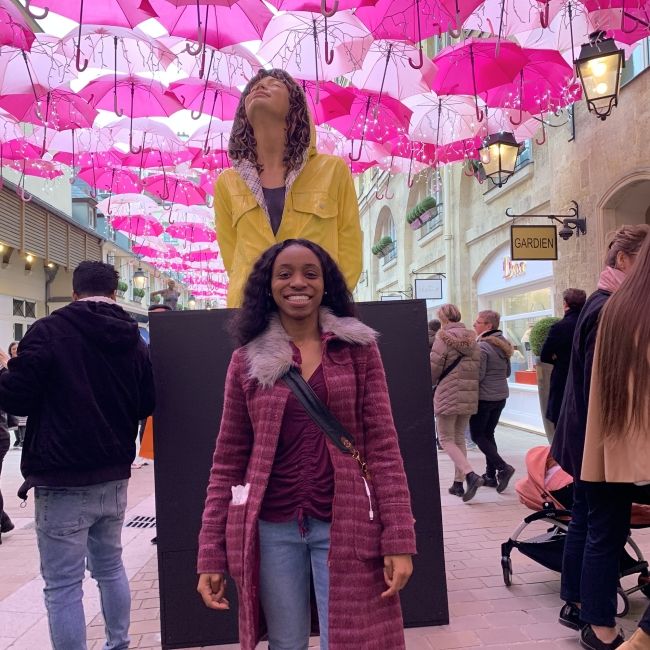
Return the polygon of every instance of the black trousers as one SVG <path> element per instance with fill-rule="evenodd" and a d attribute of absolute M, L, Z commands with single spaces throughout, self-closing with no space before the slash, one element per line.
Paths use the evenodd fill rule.
<path fill-rule="evenodd" d="M 505 400 L 493 401 L 479 400 L 477 413 L 471 416 L 470 421 L 470 431 L 472 440 L 476 443 L 480 450 L 486 456 L 486 475 L 494 479 L 497 471 L 505 469 L 508 465 L 499 454 L 495 438 L 495 430 L 506 403 Z"/>
<path fill-rule="evenodd" d="M 2 466 L 4 458 L 9 449 L 10 445 L 10 437 L 8 432 L 0 431 L 0 476 L 2 471 Z M 0 518 L 3 518 L 4 512 L 3 508 L 4 504 L 3 497 L 0 489 Z"/>

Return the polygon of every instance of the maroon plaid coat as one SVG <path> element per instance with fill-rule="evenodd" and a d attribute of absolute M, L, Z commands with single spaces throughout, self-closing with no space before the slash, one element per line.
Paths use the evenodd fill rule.
<path fill-rule="evenodd" d="M 354 438 L 372 473 L 371 494 L 374 518 L 370 519 L 368 499 L 357 463 L 328 441 L 335 477 L 330 556 L 329 650 L 399 650 L 405 648 L 399 598 L 384 599 L 383 555 L 416 553 L 414 525 L 409 494 L 393 421 L 383 367 L 375 339 L 376 333 L 354 318 L 337 318 L 326 310 L 321 310 L 321 327 L 326 336 L 323 369 L 329 397 L 328 406 Z M 272 465 L 289 389 L 280 378 L 292 364 L 292 352 L 289 339 L 276 316 L 261 336 L 233 353 L 226 380 L 224 409 L 209 482 L 199 541 L 198 573 L 228 573 L 238 584 L 240 644 L 243 650 L 253 650 L 260 636 L 260 613 L 257 564 L 258 547 L 257 520 Z M 244 505 L 231 505 L 231 486 L 250 484 L 249 498 Z"/>

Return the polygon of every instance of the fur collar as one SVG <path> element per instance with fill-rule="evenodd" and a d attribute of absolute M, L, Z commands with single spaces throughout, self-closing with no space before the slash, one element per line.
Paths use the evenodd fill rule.
<path fill-rule="evenodd" d="M 479 339 L 480 342 L 484 342 L 489 344 L 496 348 L 507 358 L 513 357 L 514 349 L 513 345 L 503 336 L 501 332 L 497 330 L 496 332 Z"/>
<path fill-rule="evenodd" d="M 475 334 L 471 331 L 467 329 L 463 323 L 449 323 L 440 330 L 437 335 L 445 344 L 463 355 L 467 355 L 471 354 L 476 345 Z"/>
<path fill-rule="evenodd" d="M 267 328 L 264 332 L 244 346 L 244 351 L 248 368 L 248 378 L 257 380 L 263 387 L 271 387 L 287 372 L 294 363 L 291 339 L 282 326 L 278 314 L 273 314 Z M 376 340 L 378 333 L 367 326 L 357 319 L 350 317 L 337 317 L 328 308 L 321 308 L 319 319 L 322 332 L 330 337 L 354 345 L 369 345 Z"/>

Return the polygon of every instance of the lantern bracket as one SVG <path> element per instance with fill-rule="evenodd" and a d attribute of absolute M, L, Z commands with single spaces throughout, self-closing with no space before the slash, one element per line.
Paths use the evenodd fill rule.
<path fill-rule="evenodd" d="M 505 214 L 509 217 L 514 220 L 522 218 L 531 218 L 548 219 L 563 225 L 558 234 L 562 239 L 567 240 L 572 236 L 574 231 L 577 237 L 581 235 L 586 235 L 587 231 L 586 218 L 579 216 L 579 207 L 577 201 L 570 201 L 574 206 L 568 209 L 569 214 L 513 214 L 510 207 L 506 209 Z"/>

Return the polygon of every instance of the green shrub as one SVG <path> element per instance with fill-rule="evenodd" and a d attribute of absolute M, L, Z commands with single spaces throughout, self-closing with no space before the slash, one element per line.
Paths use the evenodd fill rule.
<path fill-rule="evenodd" d="M 145 295 L 145 289 L 135 288 L 133 290 L 133 294 L 134 298 L 143 298 Z"/>
<path fill-rule="evenodd" d="M 560 320 L 558 317 L 549 317 L 551 316 L 542 318 L 535 323 L 532 328 L 530 334 L 530 339 L 531 349 L 534 355 L 538 357 L 541 353 L 541 350 L 548 336 L 549 330 L 554 324 Z"/>
<path fill-rule="evenodd" d="M 374 244 L 371 250 L 374 255 L 380 255 L 384 249 L 394 242 L 390 236 L 386 235 L 381 238 L 378 242 Z"/>
<path fill-rule="evenodd" d="M 118 291 L 125 292 L 128 290 L 128 284 L 125 282 L 121 280 L 118 281 L 117 289 Z"/>
<path fill-rule="evenodd" d="M 438 203 L 434 197 L 429 196 L 424 199 L 408 212 L 406 216 L 407 223 L 412 223 L 426 212 L 436 207 Z"/>

